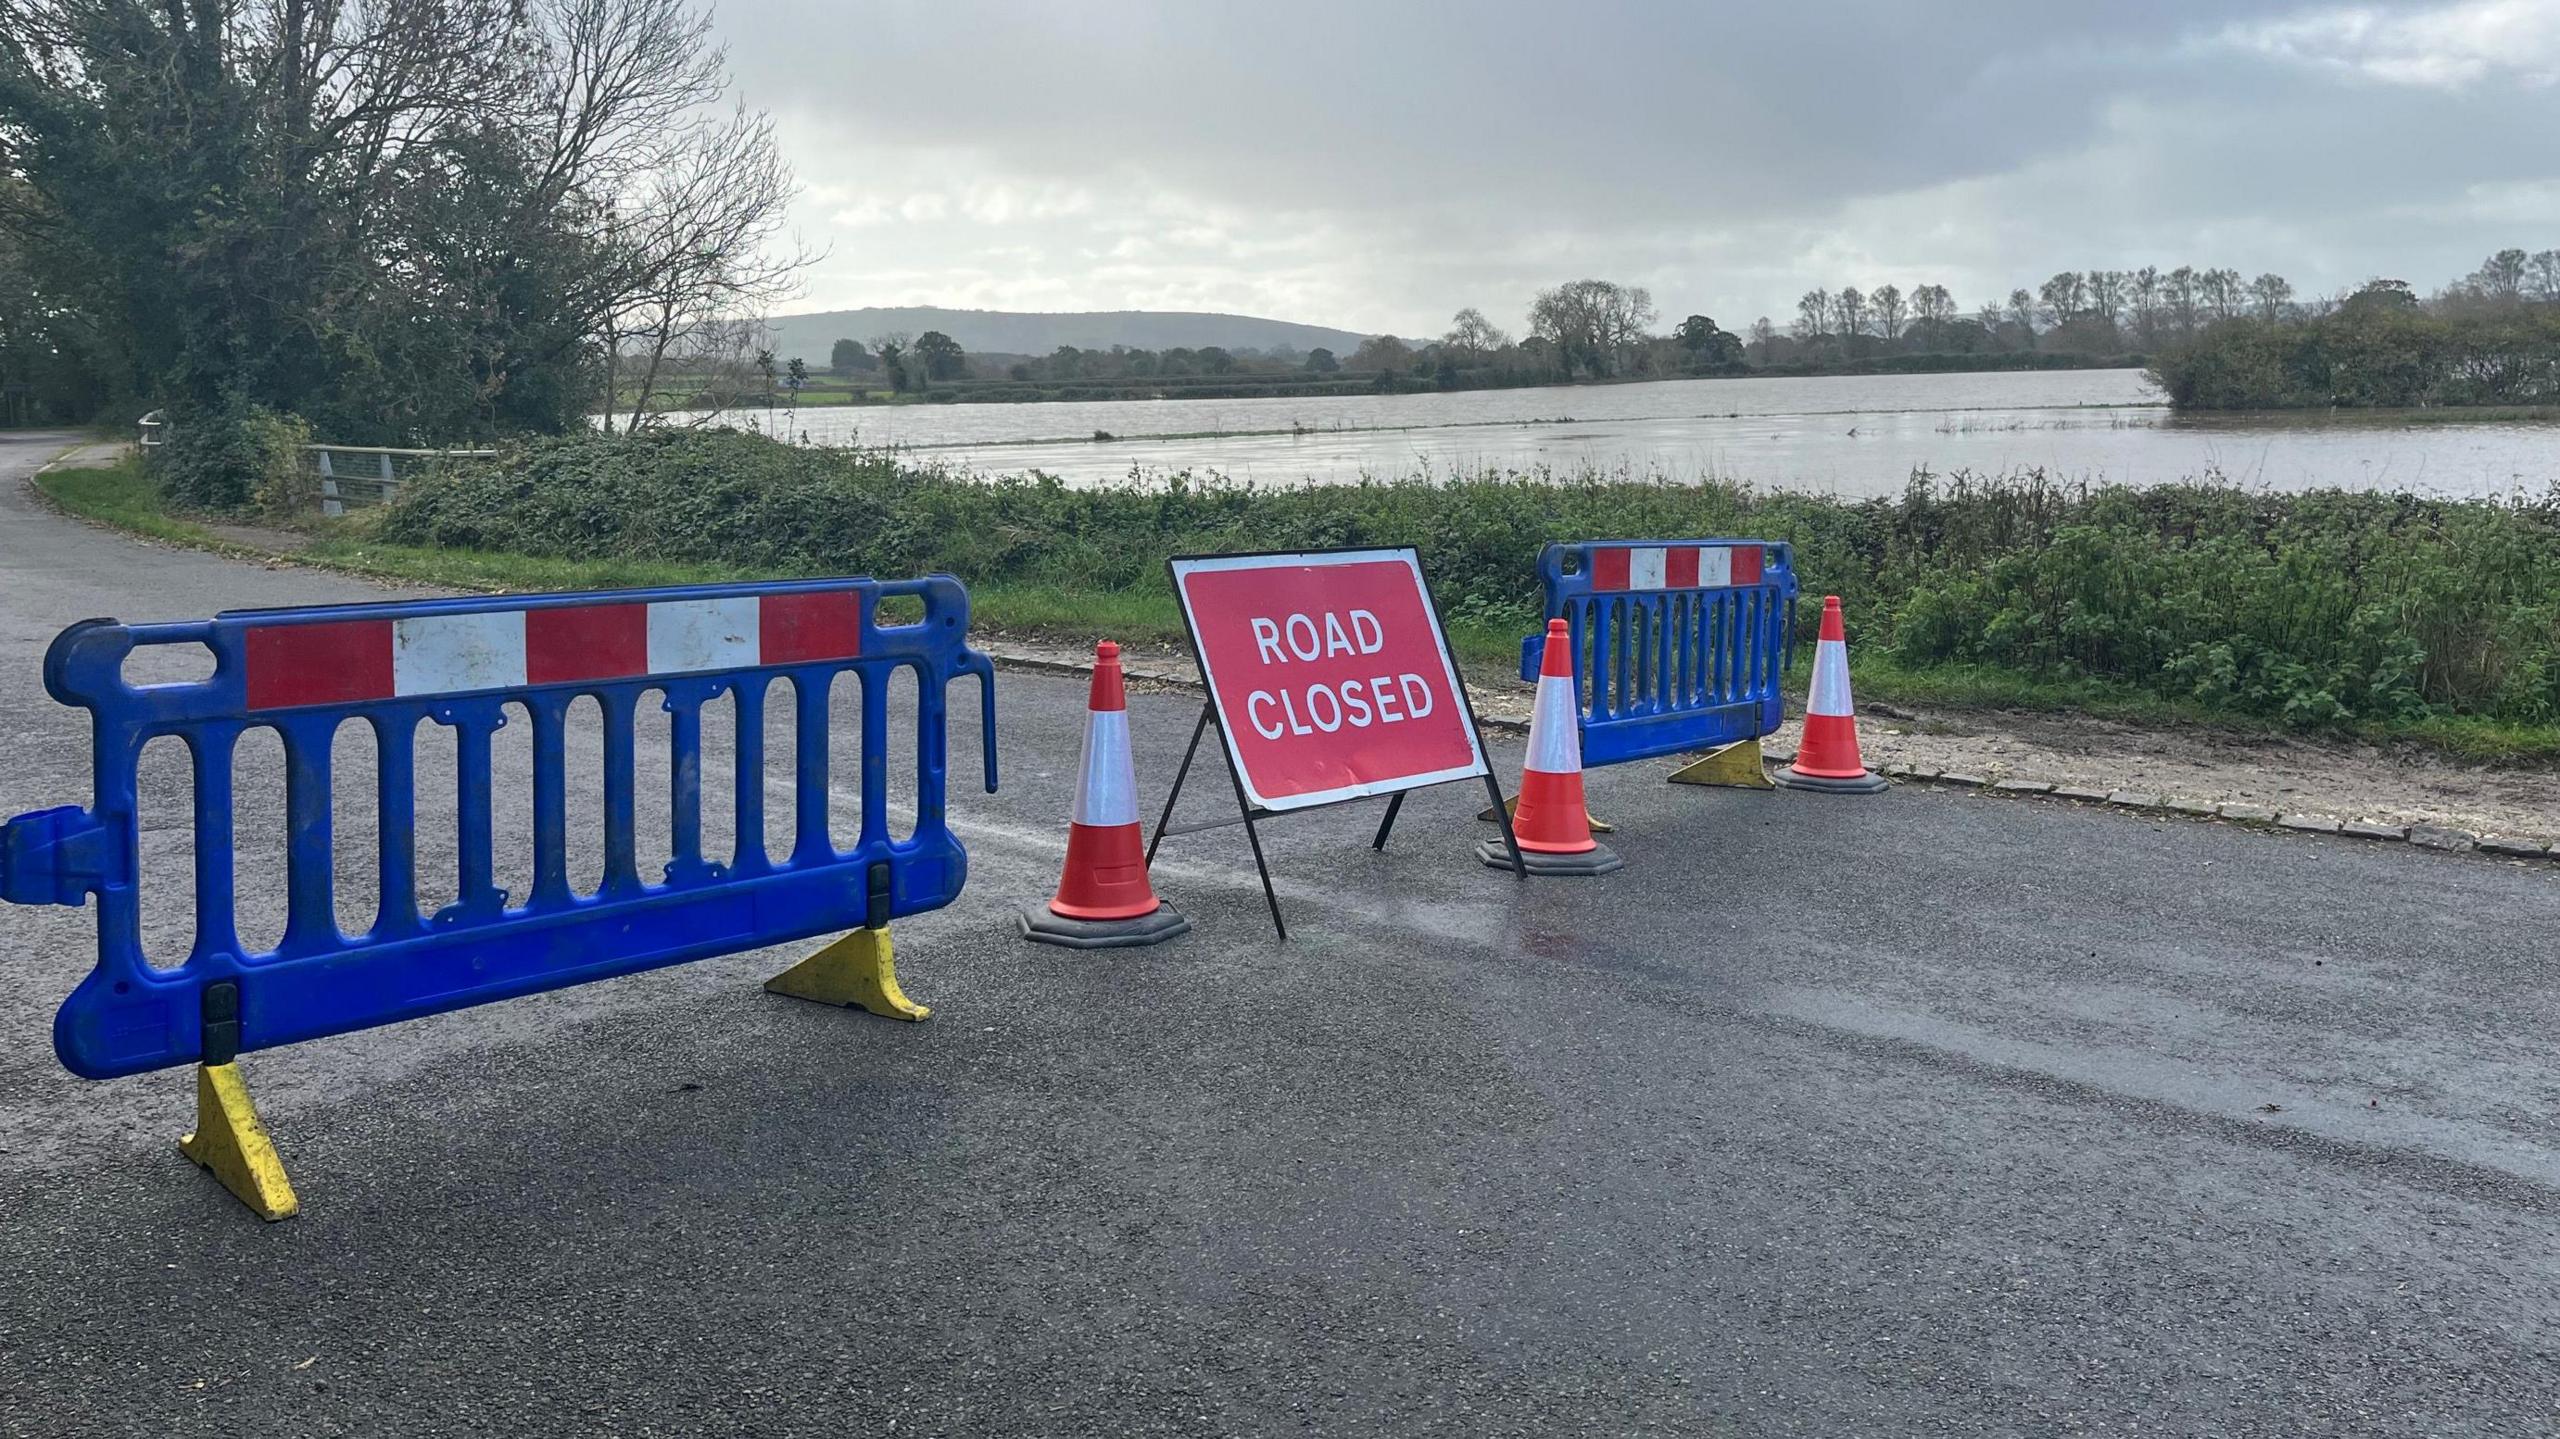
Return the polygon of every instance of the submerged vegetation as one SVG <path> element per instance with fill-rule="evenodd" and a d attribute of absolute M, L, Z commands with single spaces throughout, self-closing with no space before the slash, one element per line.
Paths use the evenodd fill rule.
<path fill-rule="evenodd" d="M 2560 486 L 2542 495 L 2463 500 L 2334 491 L 2273 495 L 2210 482 L 2137 489 L 2056 485 L 2039 478 L 1917 477 L 1900 497 L 1860 501 L 1705 484 L 1535 473 L 1277 489 L 1192 478 L 1078 490 L 1045 478 L 965 480 L 874 453 L 789 447 L 735 431 L 548 438 L 409 487 L 382 522 L 378 539 L 419 550 L 781 573 L 953 573 L 974 584 L 1043 596 L 1041 618 L 1073 627 L 1081 616 L 1148 617 L 1173 632 L 1162 561 L 1172 553 L 1375 544 L 1418 545 L 1442 605 L 1466 633 L 1515 636 L 1531 623 L 1537 601 L 1533 557 L 1543 542 L 1576 538 L 1726 535 L 1790 541 L 1807 591 L 1841 593 L 1866 652 L 1903 670 L 1960 672 L 2146 699 L 2198 713 L 2292 726 L 2413 732 L 2455 721 L 2527 727 L 2560 725 Z"/>

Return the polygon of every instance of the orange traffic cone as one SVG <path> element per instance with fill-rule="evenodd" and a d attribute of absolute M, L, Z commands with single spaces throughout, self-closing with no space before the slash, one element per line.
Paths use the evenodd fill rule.
<path fill-rule="evenodd" d="M 1836 793 L 1869 794 L 1885 791 L 1888 782 L 1865 767 L 1857 738 L 1840 601 L 1837 596 L 1826 596 L 1799 750 L 1793 763 L 1773 777 L 1780 787 Z"/>
<path fill-rule="evenodd" d="M 1058 891 L 1045 907 L 1022 915 L 1022 933 L 1032 941 L 1078 948 L 1125 947 L 1158 943 L 1189 931 L 1189 921 L 1152 893 L 1137 802 L 1123 675 L 1116 643 L 1098 643 L 1066 861 Z"/>
<path fill-rule="evenodd" d="M 1572 672 L 1570 631 L 1564 619 L 1549 621 L 1513 828 L 1523 863 L 1532 875 L 1600 875 L 1623 867 L 1623 860 L 1594 839 L 1586 808 Z M 1488 839 L 1478 849 L 1479 856 L 1488 866 L 1511 869 L 1512 856 L 1499 839 Z"/>

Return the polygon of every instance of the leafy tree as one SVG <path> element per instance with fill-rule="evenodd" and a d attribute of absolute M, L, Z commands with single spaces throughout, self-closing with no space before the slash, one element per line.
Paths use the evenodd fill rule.
<path fill-rule="evenodd" d="M 1309 372 L 1316 374 L 1330 374 L 1338 372 L 1341 368 L 1341 364 L 1330 349 L 1319 347 L 1309 351 L 1303 367 Z"/>
<path fill-rule="evenodd" d="M 1411 366 L 1413 358 L 1411 348 L 1392 335 L 1378 335 L 1365 340 L 1351 358 L 1349 365 L 1354 371 L 1402 372 Z"/>
<path fill-rule="evenodd" d="M 2480 298 L 2496 303 L 2513 302 L 2522 297 L 2530 260 L 2527 252 L 2519 248 L 2507 248 L 2494 253 L 2464 282 L 2464 286 Z"/>
<path fill-rule="evenodd" d="M 831 349 L 829 368 L 832 373 L 840 377 L 849 376 L 859 370 L 871 368 L 874 363 L 862 343 L 852 339 L 837 339 Z"/>
<path fill-rule="evenodd" d="M 2271 323 L 2283 318 L 2294 292 L 2291 284 L 2281 276 L 2269 272 L 2261 274 L 2249 283 L 2249 291 L 2261 320 Z"/>
<path fill-rule="evenodd" d="M 1740 363 L 1745 348 L 1739 338 L 1722 329 L 1708 316 L 1694 314 L 1684 319 L 1674 332 L 1673 339 L 1687 357 L 1691 369 Z"/>
<path fill-rule="evenodd" d="M 1540 293 L 1530 308 L 1531 333 L 1550 342 L 1565 366 L 1604 376 L 1616 373 L 1627 351 L 1640 339 L 1657 315 L 1648 290 L 1595 279 L 1577 280 Z"/>
<path fill-rule="evenodd" d="M 91 318 L 122 365 L 121 386 L 210 419 L 267 407 L 309 413 L 333 439 L 436 440 L 573 425 L 632 352 L 644 403 L 662 365 L 717 319 L 751 311 L 806 259 L 767 247 L 790 189 L 763 116 L 719 105 L 727 85 L 707 15 L 691 0 L 209 0 L 151 5 L 129 0 L 0 0 L 0 168 L 22 176 L 27 202 L 0 206 L 0 229 L 36 244 L 52 292 Z"/>
<path fill-rule="evenodd" d="M 922 366 L 926 380 L 938 381 L 958 378 L 966 373 L 966 358 L 962 347 L 944 332 L 928 331 L 915 339 L 912 351 L 915 360 Z"/>
<path fill-rule="evenodd" d="M 2079 272 L 2067 271 L 2057 273 L 2044 282 L 2038 293 L 2050 328 L 2058 330 L 2071 325 L 2087 311 L 2089 290 L 2086 277 Z"/>

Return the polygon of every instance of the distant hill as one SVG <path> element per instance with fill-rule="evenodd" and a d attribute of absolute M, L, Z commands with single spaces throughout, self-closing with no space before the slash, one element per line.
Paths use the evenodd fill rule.
<path fill-rule="evenodd" d="M 826 366 L 834 341 L 848 337 L 868 344 L 874 336 L 904 331 L 911 337 L 934 329 L 948 334 L 968 352 L 1044 356 L 1063 345 L 1102 350 L 1116 344 L 1143 349 L 1220 347 L 1265 350 L 1284 345 L 1303 352 L 1323 346 L 1346 358 L 1368 337 L 1356 332 L 1256 317 L 1210 313 L 1133 311 L 1037 313 L 915 307 L 858 309 L 771 317 L 776 354 L 784 360 L 797 356 L 816 369 Z"/>

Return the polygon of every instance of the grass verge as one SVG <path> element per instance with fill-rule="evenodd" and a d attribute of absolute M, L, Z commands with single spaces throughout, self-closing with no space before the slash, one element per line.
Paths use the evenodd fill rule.
<path fill-rule="evenodd" d="M 708 583 L 775 576 L 775 571 L 710 563 L 615 558 L 585 559 L 390 543 L 376 535 L 380 511 L 304 526 L 294 534 L 308 543 L 292 551 L 235 540 L 168 510 L 137 459 L 113 467 L 46 471 L 34 483 L 54 503 L 73 514 L 161 540 L 417 585 L 491 591 L 555 591 Z M 2105 681 L 2045 679 L 1986 665 L 1905 666 L 1877 645 L 1860 650 L 1851 668 L 1860 700 L 1939 709 L 2076 713 L 2143 728 L 2216 732 L 2241 741 L 2299 737 L 2266 721 Z M 970 585 L 975 621 L 990 632 L 1076 646 L 1107 636 L 1135 646 L 1180 648 L 1186 642 L 1178 613 L 1165 591 L 980 580 Z M 2438 715 L 2348 726 L 2342 732 L 2377 744 L 2403 743 L 2473 762 L 2541 765 L 2560 762 L 2560 727 L 2510 723 L 2484 717 Z M 1499 684 L 1516 666 L 1520 637 L 1534 627 L 1526 614 L 1513 620 L 1466 610 L 1449 621 L 1451 645 L 1472 680 Z M 1800 702 L 1810 671 L 1809 646 L 1790 673 L 1788 689 Z"/>

